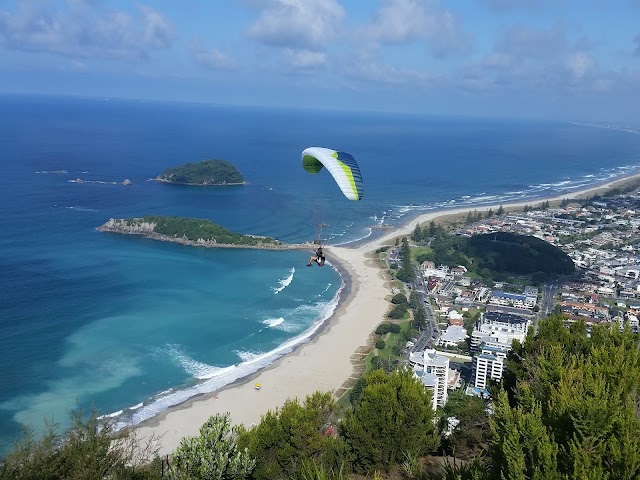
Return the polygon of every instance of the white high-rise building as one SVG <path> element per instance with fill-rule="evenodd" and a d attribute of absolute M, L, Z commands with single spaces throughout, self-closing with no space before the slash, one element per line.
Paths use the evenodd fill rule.
<path fill-rule="evenodd" d="M 510 348 L 512 341 L 517 340 L 523 344 L 531 321 L 521 316 L 517 315 L 499 312 L 486 312 L 482 316 L 471 336 L 471 352 L 480 352 L 483 345 L 493 345 L 498 347 L 504 345 Z"/>
<path fill-rule="evenodd" d="M 489 379 L 500 381 L 504 368 L 504 362 L 514 340 L 524 343 L 531 321 L 521 316 L 498 312 L 486 312 L 481 318 L 471 336 L 471 351 L 475 354 L 473 360 L 473 369 L 474 387 L 485 390 Z"/>
<path fill-rule="evenodd" d="M 473 359 L 473 369 L 474 387 L 482 389 L 486 389 L 488 383 L 488 379 L 499 381 L 502 376 L 504 368 L 504 360 L 509 349 L 491 346 L 484 346 L 479 354 L 476 354 Z"/>
<path fill-rule="evenodd" d="M 434 393 L 433 401 L 434 409 L 439 406 L 442 407 L 446 404 L 448 397 L 447 390 L 449 370 L 449 358 L 438 354 L 435 349 L 428 349 L 423 352 L 415 352 L 410 355 L 409 361 L 416 374 L 422 381 L 426 388 L 431 389 Z"/>

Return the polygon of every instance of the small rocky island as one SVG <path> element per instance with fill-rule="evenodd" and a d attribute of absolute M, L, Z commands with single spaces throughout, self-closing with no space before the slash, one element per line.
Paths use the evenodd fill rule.
<path fill-rule="evenodd" d="M 97 228 L 97 231 L 133 235 L 138 235 L 151 239 L 193 246 L 211 247 L 244 248 L 279 250 L 311 248 L 309 244 L 286 244 L 269 237 L 250 235 L 245 235 L 233 232 L 208 220 L 191 218 L 163 216 L 147 216 L 142 218 L 111 219 Z"/>
<path fill-rule="evenodd" d="M 188 163 L 184 165 L 168 169 L 158 176 L 155 180 L 167 183 L 184 185 L 205 186 L 242 185 L 246 183 L 240 171 L 231 163 L 224 160 L 204 160 L 204 161 L 193 163 Z"/>

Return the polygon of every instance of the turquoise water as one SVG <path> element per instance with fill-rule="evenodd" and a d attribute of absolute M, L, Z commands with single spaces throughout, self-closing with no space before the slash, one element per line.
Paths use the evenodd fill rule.
<path fill-rule="evenodd" d="M 112 217 L 160 214 L 206 218 L 238 232 L 272 236 L 290 243 L 314 239 L 318 223 L 329 224 L 320 234 L 327 243 L 347 243 L 371 236 L 374 223 L 403 223 L 413 214 L 435 209 L 544 196 L 587 186 L 637 171 L 640 164 L 640 136 L 615 130 L 556 123 L 240 108 L 77 99 L 0 97 L 0 157 L 2 162 L 0 220 L 0 358 L 0 450 L 4 452 L 20 432 L 20 422 L 36 426 L 52 416 L 64 424 L 70 408 L 95 406 L 122 422 L 140 421 L 201 392 L 212 391 L 265 365 L 308 338 L 335 309 L 343 282 L 334 268 L 305 268 L 309 252 L 203 249 L 96 232 L 94 228 Z M 300 164 L 300 151 L 311 145 L 334 147 L 351 153 L 359 160 L 366 190 L 362 202 L 347 202 L 326 175 L 306 175 Z M 170 186 L 147 181 L 169 166 L 209 158 L 224 158 L 236 164 L 251 184 L 215 189 Z M 126 177 L 134 182 L 130 187 L 120 184 Z M 79 177 L 88 183 L 71 183 Z"/>

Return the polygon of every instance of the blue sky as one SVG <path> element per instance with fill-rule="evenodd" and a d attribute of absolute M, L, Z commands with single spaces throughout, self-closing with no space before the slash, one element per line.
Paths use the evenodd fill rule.
<path fill-rule="evenodd" d="M 539 117 L 640 123 L 640 0 L 151 0 L 136 2 L 113 0 L 0 0 L 0 92 L 74 95 L 188 101 L 208 103 L 386 111 L 437 114 Z"/>

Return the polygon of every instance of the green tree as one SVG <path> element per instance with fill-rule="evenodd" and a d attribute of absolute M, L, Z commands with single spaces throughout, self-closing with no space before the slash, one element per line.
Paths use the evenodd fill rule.
<path fill-rule="evenodd" d="M 242 451 L 238 450 L 237 441 L 239 431 L 238 427 L 231 427 L 229 413 L 225 414 L 217 414 L 209 418 L 202 426 L 197 437 L 183 438 L 179 447 L 171 456 L 171 467 L 166 477 L 170 480 L 195 479 L 210 480 L 239 480 L 248 478 L 255 466 L 255 460 L 251 457 L 246 448 Z"/>
<path fill-rule="evenodd" d="M 504 213 L 504 209 L 502 205 L 500 205 L 499 209 L 497 211 L 496 215 L 499 216 L 503 215 Z"/>
<path fill-rule="evenodd" d="M 181 166 L 168 169 L 159 176 L 159 179 L 172 183 L 207 185 L 240 184 L 244 182 L 242 174 L 229 162 L 222 160 L 206 160 L 195 163 L 188 163 Z"/>
<path fill-rule="evenodd" d="M 627 329 L 621 332 L 617 326 L 601 325 L 592 327 L 590 337 L 584 322 L 577 322 L 568 329 L 564 327 L 564 317 L 555 314 L 541 321 L 536 335 L 529 334 L 523 345 L 515 344 L 507 359 L 503 390 L 499 392 L 495 402 L 492 429 L 494 437 L 489 456 L 495 478 L 576 478 L 595 479 L 640 478 L 640 424 L 637 395 L 640 388 L 640 347 L 638 338 Z"/>
<path fill-rule="evenodd" d="M 411 308 L 417 308 L 420 306 L 422 302 L 420 294 L 417 291 L 413 290 L 410 292 L 409 299 L 409 304 Z"/>
<path fill-rule="evenodd" d="M 429 224 L 429 236 L 431 237 L 435 237 L 437 233 L 437 229 L 435 221 L 432 220 Z"/>
<path fill-rule="evenodd" d="M 414 314 L 414 323 L 416 328 L 423 329 L 426 327 L 426 320 L 427 318 L 425 309 L 423 305 L 419 305 L 418 308 L 415 309 Z"/>
<path fill-rule="evenodd" d="M 256 479 L 266 479 L 295 478 L 300 475 L 300 471 L 305 460 L 313 461 L 332 469 L 343 464 L 347 458 L 346 446 L 343 441 L 323 434 L 326 427 L 334 421 L 336 406 L 329 392 L 317 392 L 308 396 L 301 405 L 297 399 L 287 401 L 281 408 L 274 411 L 268 411 L 257 426 L 242 435 L 239 444 L 248 446 L 250 454 L 256 459 L 256 466 L 252 476 Z"/>
<path fill-rule="evenodd" d="M 493 209 L 491 208 L 487 211 L 486 216 L 487 220 L 488 219 L 493 217 L 494 215 Z"/>
<path fill-rule="evenodd" d="M 380 339 L 376 341 L 375 348 L 379 350 L 383 350 L 385 348 L 386 344 L 384 340 Z"/>
<path fill-rule="evenodd" d="M 525 407 L 510 408 L 506 392 L 501 391 L 494 405 L 494 415 L 491 420 L 491 428 L 493 436 L 491 451 L 493 478 L 514 479 L 547 479 L 551 480 L 563 478 L 558 469 L 558 446 L 549 434 L 542 420 L 542 408 L 540 404 L 535 402 Z"/>
<path fill-rule="evenodd" d="M 469 225 L 473 223 L 474 221 L 474 216 L 472 212 L 470 211 L 469 211 L 466 218 L 465 223 L 467 225 Z"/>
<path fill-rule="evenodd" d="M 406 295 L 403 293 L 397 293 L 392 297 L 391 302 L 392 303 L 397 305 L 400 304 L 407 304 L 408 302 Z"/>
<path fill-rule="evenodd" d="M 15 480 L 48 479 L 100 479 L 105 478 L 132 479 L 160 479 L 159 462 L 150 462 L 158 453 L 158 438 L 151 438 L 147 443 L 140 443 L 129 431 L 115 432 L 113 424 L 107 419 L 99 418 L 96 411 L 92 410 L 88 416 L 81 410 L 71 412 L 71 427 L 63 434 L 58 434 L 58 424 L 47 424 L 43 436 L 37 436 L 33 430 L 25 429 L 22 436 L 0 466 L 0 479 Z"/>
<path fill-rule="evenodd" d="M 433 451 L 440 443 L 433 424 L 433 412 L 431 404 L 431 393 L 426 391 L 418 378 L 409 369 L 401 369 L 386 375 L 378 369 L 365 376 L 363 390 L 358 403 L 346 413 L 344 420 L 340 425 L 341 432 L 353 452 L 353 464 L 356 471 L 363 473 L 370 473 L 377 469 L 383 468 L 387 470 L 392 466 L 404 460 L 404 453 L 422 455 Z"/>
<path fill-rule="evenodd" d="M 459 422 L 446 440 L 451 454 L 458 458 L 469 459 L 478 455 L 487 450 L 491 439 L 491 432 L 487 407 L 484 401 L 478 397 L 467 395 L 460 390 L 449 395 L 448 401 L 444 408 L 443 422 L 442 429 L 448 429 L 447 418 L 455 418 Z"/>
<path fill-rule="evenodd" d="M 387 316 L 392 319 L 399 320 L 397 319 L 402 319 L 405 315 L 407 311 L 407 304 L 400 304 L 392 308 L 390 312 L 389 312 Z"/>
<path fill-rule="evenodd" d="M 423 238 L 423 234 L 421 228 L 419 224 L 416 224 L 415 228 L 411 236 L 412 240 L 415 242 L 420 242 Z"/>

